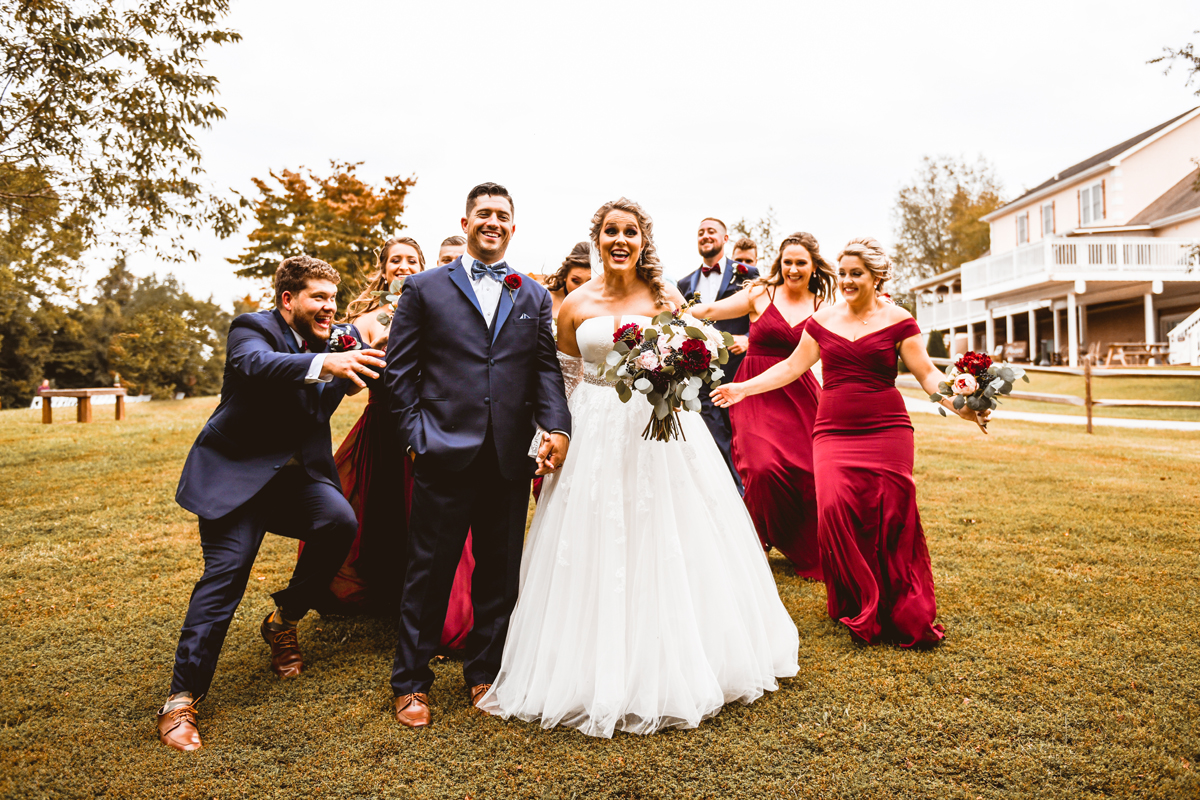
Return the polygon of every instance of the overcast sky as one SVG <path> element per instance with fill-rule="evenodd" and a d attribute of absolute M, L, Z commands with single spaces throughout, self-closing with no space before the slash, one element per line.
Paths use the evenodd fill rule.
<path fill-rule="evenodd" d="M 586 233 L 592 213 L 604 202 L 625 194 L 653 215 L 658 247 L 668 275 L 676 279 L 698 266 L 695 229 L 703 216 L 756 219 L 773 206 L 783 232 L 813 232 L 829 258 L 852 236 L 872 235 L 891 245 L 894 195 L 926 154 L 983 155 L 994 164 L 1008 197 L 1101 150 L 1200 103 L 1177 70 L 1168 76 L 1145 61 L 1199 36 L 1200 8 L 1194 0 L 1171 2 L 844 3 L 770 2 L 408 2 L 235 0 L 229 24 L 245 37 L 241 43 L 211 51 L 210 63 L 228 117 L 200 137 L 212 183 L 253 195 L 252 178 L 280 168 L 327 170 L 330 158 L 364 162 L 359 174 L 376 185 L 385 174 L 418 177 L 402 222 L 431 257 L 442 238 L 458 232 L 467 190 L 488 179 L 505 184 L 515 198 L 517 230 L 507 255 L 510 265 L 529 272 L 551 271 Z M 223 260 L 246 247 L 245 234 L 226 241 L 199 235 L 200 262 L 171 267 L 190 290 L 225 303 L 248 288 Z M 167 269 L 142 256 L 132 262 L 138 272 Z"/>

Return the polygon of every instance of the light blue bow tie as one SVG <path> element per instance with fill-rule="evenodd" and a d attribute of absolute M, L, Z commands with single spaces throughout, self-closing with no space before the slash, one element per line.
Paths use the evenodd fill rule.
<path fill-rule="evenodd" d="M 479 281 L 484 274 L 489 276 L 497 282 L 503 282 L 507 274 L 507 265 L 504 261 L 491 265 L 485 265 L 477 261 L 472 264 L 470 272 L 473 281 Z"/>

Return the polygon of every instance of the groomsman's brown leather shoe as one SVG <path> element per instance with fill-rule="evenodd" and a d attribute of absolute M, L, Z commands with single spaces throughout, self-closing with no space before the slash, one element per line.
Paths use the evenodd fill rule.
<path fill-rule="evenodd" d="M 491 687 L 492 683 L 486 683 L 473 686 L 469 689 L 471 705 L 478 709 L 479 709 L 479 702 Z"/>
<path fill-rule="evenodd" d="M 413 693 L 396 697 L 394 702 L 395 718 L 402 725 L 413 728 L 418 728 L 430 725 L 431 721 L 431 715 L 427 695 L 423 693 Z"/>
<path fill-rule="evenodd" d="M 272 615 L 268 614 L 261 626 L 261 634 L 270 647 L 271 655 L 271 670 L 282 679 L 299 677 L 303 670 L 303 658 L 298 644 L 297 631 L 296 627 L 272 628 L 269 624 Z"/>
<path fill-rule="evenodd" d="M 163 744 L 180 751 L 188 752 L 200 749 L 202 744 L 196 723 L 196 701 L 193 700 L 190 704 L 178 706 L 164 713 L 165 705 L 159 709 L 157 716 L 157 729 L 158 737 Z"/>

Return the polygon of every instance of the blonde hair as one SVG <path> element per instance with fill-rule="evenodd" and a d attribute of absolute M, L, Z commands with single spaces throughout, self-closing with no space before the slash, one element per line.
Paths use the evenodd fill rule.
<path fill-rule="evenodd" d="M 797 245 L 804 247 L 812 258 L 813 271 L 807 286 L 808 290 L 821 299 L 828 299 L 833 296 L 836 283 L 834 267 L 820 255 L 818 242 L 811 233 L 797 232 L 787 236 L 779 246 L 777 254 L 766 276 L 758 278 L 753 284 L 767 286 L 778 286 L 783 284 L 782 261 L 784 251 L 788 246 Z"/>
<path fill-rule="evenodd" d="M 417 254 L 421 272 L 425 269 L 425 261 L 422 250 L 416 240 L 410 237 L 396 237 L 385 242 L 377 252 L 377 271 L 361 294 L 348 305 L 342 322 L 351 322 L 372 311 L 382 307 L 382 302 L 378 297 L 372 296 L 372 292 L 387 290 L 389 282 L 386 277 L 386 263 L 393 245 L 403 244 L 413 247 Z"/>
<path fill-rule="evenodd" d="M 851 256 L 859 258 L 875 280 L 876 292 L 881 291 L 883 284 L 894 277 L 894 265 L 892 261 L 887 255 L 879 241 L 871 237 L 859 237 L 851 240 L 837 257 L 839 263 L 843 257 Z"/>
<path fill-rule="evenodd" d="M 634 201 L 622 197 L 617 200 L 604 204 L 593 216 L 590 234 L 591 241 L 599 253 L 599 235 L 608 214 L 615 210 L 623 211 L 634 216 L 644 239 L 644 243 L 635 269 L 636 275 L 650 286 L 655 295 L 657 305 L 661 306 L 667 303 L 666 285 L 662 277 L 662 266 L 659 260 L 653 238 L 653 222 L 649 215 Z"/>

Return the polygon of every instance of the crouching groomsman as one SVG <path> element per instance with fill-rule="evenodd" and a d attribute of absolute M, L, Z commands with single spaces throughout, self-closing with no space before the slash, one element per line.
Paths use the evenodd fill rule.
<path fill-rule="evenodd" d="M 220 403 L 197 437 L 185 463 L 177 491 L 176 502 L 198 516 L 205 571 L 193 590 L 176 652 L 173 677 L 167 701 L 158 713 L 158 737 L 169 747 L 190 752 L 202 746 L 196 723 L 196 705 L 208 691 L 222 645 L 266 531 L 306 542 L 287 587 L 273 595 L 276 609 L 264 619 L 260 631 L 270 648 L 271 669 L 281 678 L 297 677 L 304 668 L 296 631 L 299 620 L 323 598 L 349 550 L 357 527 L 354 511 L 342 494 L 331 448 L 330 418 L 344 395 L 357 393 L 384 363 L 381 351 L 357 348 L 361 339 L 354 326 L 333 328 L 339 274 L 329 264 L 306 255 L 282 260 L 274 279 L 276 309 L 240 315 L 231 323 Z"/>
<path fill-rule="evenodd" d="M 698 231 L 698 249 L 703 266 L 678 281 L 678 288 L 687 300 L 699 291 L 701 303 L 707 304 L 728 298 L 742 289 L 746 282 L 756 279 L 759 273 L 755 267 L 726 258 L 724 252 L 729 238 L 725 224 L 721 220 L 710 217 L 701 221 Z M 708 386 L 701 389 L 701 413 L 727 464 L 740 493 L 744 488 L 731 459 L 732 431 L 728 409 L 715 406 L 711 401 Z M 724 382 L 733 381 L 748 346 L 749 316 L 714 322 L 715 327 L 732 335 L 735 343 L 729 347 L 729 360 L 722 368 L 725 375 Z"/>

